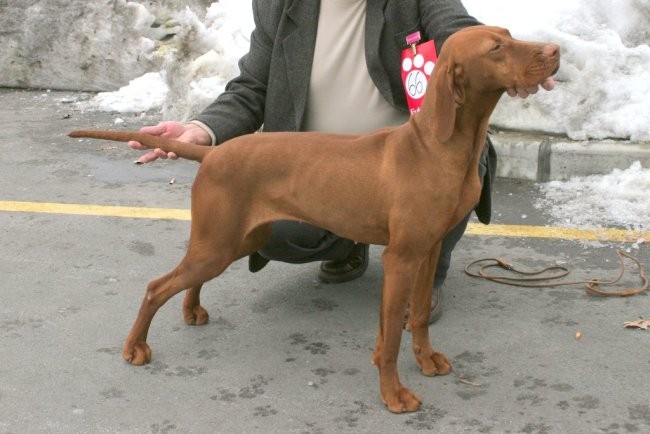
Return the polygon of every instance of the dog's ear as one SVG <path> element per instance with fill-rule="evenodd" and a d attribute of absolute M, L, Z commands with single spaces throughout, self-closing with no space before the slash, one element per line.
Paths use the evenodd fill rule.
<path fill-rule="evenodd" d="M 450 62 L 448 65 L 438 65 L 437 68 L 445 68 L 444 72 L 440 71 L 435 75 L 433 100 L 434 113 L 432 121 L 433 131 L 442 143 L 450 139 L 453 133 L 455 124 L 457 107 L 463 104 L 465 100 L 464 73 L 463 67 Z"/>

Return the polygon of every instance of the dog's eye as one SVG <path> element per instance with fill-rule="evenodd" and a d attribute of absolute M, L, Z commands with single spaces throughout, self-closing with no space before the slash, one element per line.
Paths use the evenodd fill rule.
<path fill-rule="evenodd" d="M 500 51 L 503 47 L 503 45 L 499 43 L 497 43 L 492 47 L 491 52 L 496 52 Z"/>

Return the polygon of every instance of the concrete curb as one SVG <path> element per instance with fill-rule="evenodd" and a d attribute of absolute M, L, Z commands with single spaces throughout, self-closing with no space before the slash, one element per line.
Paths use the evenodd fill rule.
<path fill-rule="evenodd" d="M 593 141 L 573 141 L 565 137 L 523 132 L 500 131 L 492 134 L 491 138 L 496 149 L 498 157 L 497 175 L 501 177 L 531 180 L 541 182 L 556 180 L 567 180 L 573 177 L 606 174 L 615 169 L 628 169 L 633 162 L 640 161 L 644 168 L 650 168 L 650 143 L 636 143 L 628 141 L 607 140 Z"/>

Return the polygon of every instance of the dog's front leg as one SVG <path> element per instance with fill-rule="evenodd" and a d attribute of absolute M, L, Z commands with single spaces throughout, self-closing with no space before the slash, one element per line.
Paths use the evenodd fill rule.
<path fill-rule="evenodd" d="M 422 263 L 418 272 L 416 282 L 409 303 L 409 318 L 407 328 L 411 330 L 412 334 L 413 349 L 416 361 L 422 372 L 425 376 L 446 375 L 452 370 L 451 364 L 444 354 L 435 351 L 431 344 L 429 336 L 429 318 L 431 302 L 432 287 L 440 253 L 441 243 L 437 243 L 429 255 Z"/>
<path fill-rule="evenodd" d="M 384 276 L 380 316 L 380 322 L 375 349 L 372 362 L 378 366 L 380 381 L 380 392 L 383 401 L 391 412 L 398 413 L 415 411 L 421 406 L 421 400 L 417 395 L 400 383 L 397 367 L 397 362 L 401 339 L 403 318 L 409 296 L 414 284 L 420 260 L 414 260 L 411 255 L 403 254 L 405 250 L 398 250 L 390 246 L 385 249 L 383 256 Z"/>

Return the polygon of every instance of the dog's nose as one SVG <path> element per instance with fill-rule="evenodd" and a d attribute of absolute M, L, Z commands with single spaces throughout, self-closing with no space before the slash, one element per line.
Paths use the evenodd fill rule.
<path fill-rule="evenodd" d="M 555 57 L 559 55 L 560 47 L 556 44 L 546 44 L 543 48 L 542 52 L 545 56 L 550 57 Z"/>

